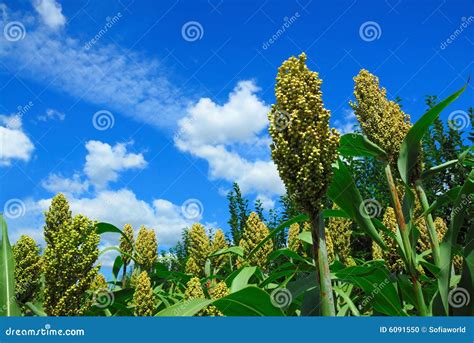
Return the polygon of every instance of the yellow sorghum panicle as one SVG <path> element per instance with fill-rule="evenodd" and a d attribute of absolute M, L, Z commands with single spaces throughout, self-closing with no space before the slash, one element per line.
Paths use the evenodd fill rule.
<path fill-rule="evenodd" d="M 205 298 L 205 297 L 201 284 L 200 279 L 197 277 L 193 277 L 186 283 L 185 298 L 186 300 L 195 299 L 201 299 Z"/>
<path fill-rule="evenodd" d="M 53 200 L 50 209 L 46 214 L 45 236 L 47 243 L 44 256 L 45 288 L 44 293 L 44 308 L 46 313 L 51 316 L 75 316 L 84 314 L 88 309 L 90 305 L 86 295 L 96 277 L 99 267 L 93 267 L 98 257 L 99 236 L 96 231 L 96 223 L 81 215 L 71 218 L 68 204 L 63 195 L 57 195 Z M 49 220 L 53 218 L 60 218 L 57 220 Z M 58 210 L 62 213 L 53 213 Z"/>
<path fill-rule="evenodd" d="M 300 233 L 300 225 L 297 223 L 295 223 L 290 225 L 288 232 L 288 248 L 293 251 L 299 253 L 301 245 L 301 241 L 299 240 L 298 236 Z"/>
<path fill-rule="evenodd" d="M 340 261 L 346 265 L 351 266 L 355 264 L 355 263 L 351 255 L 351 239 L 352 231 L 350 228 L 353 222 L 349 219 L 336 217 L 331 217 L 328 222 L 328 226 L 326 228 L 326 239 L 330 238 L 333 245 L 333 259 L 337 255 Z M 329 248 L 328 250 L 328 257 L 331 263 L 333 261 L 329 256 Z M 332 208 L 337 209 L 337 206 Z"/>
<path fill-rule="evenodd" d="M 196 264 L 199 268 L 199 273 L 196 275 L 202 276 L 204 272 L 204 268 L 207 258 L 211 252 L 211 245 L 210 240 L 206 232 L 204 227 L 198 223 L 194 223 L 189 231 L 189 245 L 188 252 L 189 256 L 193 258 Z"/>
<path fill-rule="evenodd" d="M 225 236 L 222 230 L 218 229 L 215 233 L 213 239 L 211 252 L 214 253 L 220 250 L 228 247 L 228 245 L 226 241 Z M 228 255 L 226 254 L 225 254 L 215 257 L 214 256 L 213 264 L 214 268 L 218 270 L 224 266 L 228 259 Z"/>
<path fill-rule="evenodd" d="M 40 249 L 33 238 L 25 235 L 22 235 L 16 243 L 12 246 L 12 251 L 15 262 L 15 268 L 14 272 L 15 278 L 15 291 L 17 300 L 21 305 L 34 299 L 40 288 L 40 279 L 42 271 L 42 259 L 40 255 Z"/>
<path fill-rule="evenodd" d="M 140 270 L 138 268 L 134 268 L 130 276 L 130 285 L 132 288 L 136 288 L 140 274 Z"/>
<path fill-rule="evenodd" d="M 186 300 L 199 299 L 204 299 L 205 295 L 201 285 L 200 279 L 197 277 L 193 277 L 187 282 L 184 296 Z M 196 316 L 202 316 L 206 315 L 206 309 L 203 309 L 196 314 Z"/>
<path fill-rule="evenodd" d="M 185 269 L 186 274 L 199 275 L 202 273 L 202 268 L 199 267 L 196 262 L 192 256 L 190 256 L 186 262 Z"/>
<path fill-rule="evenodd" d="M 140 273 L 133 297 L 133 302 L 135 307 L 134 312 L 135 316 L 152 316 L 155 307 L 154 300 L 154 295 L 150 279 L 146 271 Z"/>
<path fill-rule="evenodd" d="M 103 274 L 100 273 L 99 272 L 91 285 L 90 289 L 94 291 L 108 289 L 108 285 L 106 280 Z"/>
<path fill-rule="evenodd" d="M 244 256 L 246 256 L 269 234 L 269 230 L 256 213 L 252 211 L 246 222 L 239 245 L 244 251 Z M 267 259 L 273 248 L 273 244 L 272 240 L 268 240 L 259 250 L 248 259 L 250 265 L 259 267 L 265 269 L 267 263 Z"/>
<path fill-rule="evenodd" d="M 158 245 L 155 232 L 153 229 L 148 229 L 142 226 L 139 231 L 135 245 L 136 251 L 136 259 L 139 265 L 146 271 L 150 271 L 152 267 L 156 261 L 158 256 Z"/>
<path fill-rule="evenodd" d="M 221 281 L 216 285 L 209 290 L 209 294 L 212 299 L 219 299 L 224 297 L 230 294 L 230 292 L 225 282 Z M 215 306 L 211 305 L 207 307 L 205 311 L 208 316 L 223 316 L 222 312 L 219 311 Z"/>
<path fill-rule="evenodd" d="M 285 185 L 288 192 L 303 211 L 308 214 L 320 209 L 320 200 L 325 193 L 332 177 L 332 163 L 336 160 L 338 155 L 339 135 L 337 131 L 329 128 L 330 111 L 324 108 L 321 89 L 322 82 L 317 73 L 309 70 L 306 64 L 306 56 L 303 52 L 299 57 L 291 57 L 282 64 L 278 71 L 275 89 L 276 102 L 268 116 L 270 122 L 269 131 L 273 141 L 271 147 L 273 160 L 278 168 L 279 174 Z"/>
<path fill-rule="evenodd" d="M 306 253 L 304 244 L 303 243 L 298 237 L 298 235 L 302 232 L 307 231 L 311 231 L 311 226 L 309 222 L 305 222 L 303 223 L 295 223 L 291 225 L 288 231 L 288 248 L 293 251 L 304 257 L 307 257 L 307 253 Z M 301 232 L 301 225 L 303 225 L 303 229 Z M 328 246 L 328 244 L 330 243 L 326 242 Z"/>
<path fill-rule="evenodd" d="M 46 243 L 52 243 L 51 238 L 52 235 L 60 230 L 63 226 L 68 224 L 72 220 L 72 215 L 70 210 L 68 201 L 62 193 L 58 193 L 52 200 L 51 205 L 49 209 L 45 214 L 45 227 L 44 234 Z"/>
<path fill-rule="evenodd" d="M 363 68 L 354 79 L 355 83 L 354 92 L 356 102 L 350 102 L 350 106 L 352 107 L 364 133 L 370 140 L 386 151 L 390 163 L 394 164 L 398 158 L 400 147 L 403 140 L 411 126 L 409 115 L 405 114 L 396 102 L 388 100 L 386 96 L 386 89 L 379 86 L 379 79 L 374 75 Z"/>
<path fill-rule="evenodd" d="M 328 259 L 329 264 L 333 263 L 336 258 L 335 256 L 334 245 L 332 240 L 332 236 L 330 234 L 327 227 L 325 229 L 326 247 Z"/>
<path fill-rule="evenodd" d="M 125 224 L 123 231 L 124 235 L 128 238 L 128 242 L 121 234 L 120 239 L 120 246 L 119 246 L 121 251 L 129 255 L 131 255 L 129 256 L 122 254 L 122 260 L 125 265 L 129 265 L 131 258 L 129 257 L 133 255 L 134 233 L 133 227 L 129 224 Z"/>
<path fill-rule="evenodd" d="M 403 260 L 399 257 L 397 249 L 397 244 L 395 240 L 383 233 L 381 233 L 381 236 L 388 248 L 388 251 L 383 251 L 374 241 L 372 244 L 372 253 L 374 259 L 384 259 L 387 266 L 391 272 L 399 272 L 404 270 L 404 265 Z M 398 228 L 395 213 L 392 207 L 388 207 L 383 217 L 382 222 L 386 228 L 395 233 L 397 232 Z"/>

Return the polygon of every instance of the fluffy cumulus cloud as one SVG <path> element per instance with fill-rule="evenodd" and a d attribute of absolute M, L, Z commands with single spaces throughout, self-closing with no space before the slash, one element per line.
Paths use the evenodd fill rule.
<path fill-rule="evenodd" d="M 42 181 L 42 187 L 46 190 L 52 193 L 61 193 L 74 195 L 83 193 L 87 191 L 89 187 L 89 183 L 87 180 L 83 181 L 79 173 L 75 173 L 71 178 L 64 177 L 61 175 L 53 173 L 49 175 L 47 179 Z"/>
<path fill-rule="evenodd" d="M 128 169 L 143 169 L 147 164 L 142 153 L 131 153 L 127 152 L 127 144 L 119 143 L 113 146 L 99 141 L 90 141 L 86 143 L 86 148 L 88 152 L 84 169 L 84 171 L 92 184 L 97 188 L 105 188 L 109 182 L 116 181 L 118 178 L 118 173 Z"/>
<path fill-rule="evenodd" d="M 33 4 L 36 11 L 37 11 L 45 25 L 52 29 L 58 29 L 64 26 L 66 22 L 66 18 L 62 13 L 62 8 L 60 4 L 54 0 L 33 0 Z"/>
<path fill-rule="evenodd" d="M 10 165 L 13 160 L 18 160 L 27 161 L 30 159 L 34 149 L 34 146 L 30 139 L 22 129 L 22 124 L 21 117 L 16 115 L 8 116 L 0 115 L 0 166 L 5 165 Z"/>
<path fill-rule="evenodd" d="M 129 168 L 140 168 L 145 166 L 147 162 L 142 154 L 130 153 L 127 149 L 131 144 L 119 143 L 112 145 L 98 141 L 88 141 L 85 146 L 88 152 L 83 170 L 75 173 L 69 177 L 58 174 L 50 174 L 42 183 L 42 187 L 52 195 L 62 191 L 68 199 L 73 214 L 83 214 L 94 220 L 108 222 L 122 228 L 127 222 L 137 229 L 142 225 L 155 229 L 161 248 L 166 248 L 171 246 L 179 240 L 183 228 L 189 227 L 193 223 L 202 219 L 202 213 L 196 213 L 192 218 L 183 210 L 181 205 L 174 204 L 165 199 L 154 199 L 147 201 L 139 198 L 132 190 L 127 188 L 111 189 L 108 182 L 119 179 L 120 173 Z M 49 208 L 52 198 L 48 197 L 39 200 L 27 199 L 19 202 L 24 215 L 14 218 L 9 218 L 9 223 L 15 228 L 12 232 L 12 242 L 19 238 L 19 233 L 29 235 L 36 239 L 40 244 L 44 244 L 42 233 L 44 222 L 43 213 Z M 118 236 L 109 234 L 102 237 L 101 243 L 103 247 L 118 244 Z M 114 261 L 109 257 L 101 262 L 108 264 Z M 98 180 L 102 188 L 93 188 L 89 185 L 97 185 Z"/>
<path fill-rule="evenodd" d="M 268 138 L 261 133 L 267 126 L 267 115 L 269 108 L 257 95 L 258 88 L 253 81 L 241 81 L 229 95 L 227 102 L 220 105 L 208 98 L 201 99 L 188 109 L 186 116 L 179 121 L 179 128 L 175 138 L 175 144 L 180 150 L 206 160 L 209 165 L 209 174 L 212 179 L 222 179 L 232 182 L 238 182 L 244 193 L 253 193 L 264 199 L 284 193 L 284 187 L 273 162 L 268 158 L 268 149 L 266 158 L 247 158 L 248 151 L 268 143 Z M 273 201 L 266 201 L 265 205 L 271 205 Z"/>
<path fill-rule="evenodd" d="M 50 28 L 58 28 L 64 25 L 64 17 L 57 2 L 53 0 L 34 0 L 34 5 L 39 14 L 39 18 L 2 8 L 4 16 L 0 16 L 0 32 L 3 32 L 7 23 L 13 21 L 20 21 L 25 28 L 23 39 L 9 40 L 7 34 L 0 34 L 0 61 L 18 75 L 35 81 L 108 110 L 123 114 L 156 127 L 171 128 L 187 106 L 188 100 L 177 87 L 169 81 L 166 68 L 157 60 L 132 51 L 124 55 L 120 47 L 110 44 L 96 44 L 91 47 L 86 46 L 96 33 L 91 33 L 91 37 L 83 37 L 82 41 L 63 32 L 59 35 Z M 120 21 L 115 28 L 120 31 Z"/>

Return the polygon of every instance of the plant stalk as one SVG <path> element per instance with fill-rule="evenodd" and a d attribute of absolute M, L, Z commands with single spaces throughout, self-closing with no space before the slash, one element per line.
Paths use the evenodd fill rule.
<path fill-rule="evenodd" d="M 125 262 L 123 266 L 122 283 L 122 288 L 124 289 L 126 286 L 126 275 L 127 265 Z"/>
<path fill-rule="evenodd" d="M 413 265 L 413 255 L 410 242 L 409 235 L 406 225 L 405 219 L 403 213 L 402 206 L 398 194 L 391 170 L 390 164 L 386 162 L 385 169 L 385 173 L 391 196 L 398 225 L 402 239 L 406 256 L 408 263 L 409 270 L 412 275 L 415 271 L 411 269 Z"/>
<path fill-rule="evenodd" d="M 417 278 L 418 277 L 413 276 L 412 279 L 415 291 L 415 295 L 417 300 L 419 315 L 422 316 L 428 316 L 428 312 L 427 307 L 425 302 L 421 285 Z"/>
<path fill-rule="evenodd" d="M 416 254 L 410 243 L 410 238 L 398 193 L 396 187 L 391 170 L 390 164 L 386 162 L 385 169 L 385 173 L 394 208 L 399 229 L 406 256 L 408 272 L 411 276 L 413 286 L 418 305 L 419 316 L 427 316 L 428 312 L 420 283 L 418 279 L 418 272 L 416 269 L 415 254 Z"/>
<path fill-rule="evenodd" d="M 311 221 L 314 259 L 315 259 L 316 273 L 316 281 L 320 291 L 321 307 L 320 312 L 322 316 L 335 316 L 335 311 L 333 294 L 327 254 L 324 220 L 322 212 L 318 210 L 311 213 Z"/>
<path fill-rule="evenodd" d="M 436 266 L 440 267 L 441 263 L 439 243 L 437 234 L 431 214 L 425 216 L 426 223 L 428 230 L 432 251 L 434 261 Z M 423 188 L 421 180 L 415 181 L 415 186 L 417 194 L 424 212 L 430 207 L 426 194 Z"/>

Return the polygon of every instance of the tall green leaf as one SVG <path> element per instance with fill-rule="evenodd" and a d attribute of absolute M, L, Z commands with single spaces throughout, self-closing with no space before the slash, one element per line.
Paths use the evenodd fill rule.
<path fill-rule="evenodd" d="M 12 252 L 11 246 L 9 242 L 7 224 L 0 213 L 0 222 L 2 233 L 1 232 L 0 253 L 0 316 L 20 316 L 21 312 L 16 302 L 14 273 L 15 263 Z"/>
<path fill-rule="evenodd" d="M 124 233 L 124 232 L 115 226 L 109 223 L 102 222 L 98 222 L 96 229 L 96 232 L 100 235 L 106 233 L 116 233 L 121 234 L 130 245 L 133 246 L 133 244 L 129 239 Z"/>
<path fill-rule="evenodd" d="M 248 285 L 249 280 L 251 277 L 255 272 L 257 268 L 255 267 L 245 267 L 240 270 L 240 271 L 235 277 L 232 282 L 231 287 L 231 293 L 237 292 L 238 291 L 244 288 Z"/>
<path fill-rule="evenodd" d="M 440 246 L 440 252 L 441 268 L 438 281 L 439 291 L 439 295 L 444 308 L 444 312 L 447 316 L 449 312 L 449 301 L 448 297 L 449 291 L 451 272 L 453 248 L 456 244 L 461 227 L 465 219 L 469 214 L 469 206 L 472 206 L 472 196 L 474 193 L 474 170 L 472 170 L 460 191 L 453 206 L 450 225 Z M 474 294 L 474 286 L 472 282 L 472 275 L 463 274 L 463 284 L 471 294 Z M 472 259 L 472 242 L 468 242 L 465 251 L 465 255 L 468 259 Z M 466 237 L 471 237 L 473 229 L 472 227 L 467 227 Z M 469 268 L 464 270 L 464 273 L 470 273 Z M 470 260 L 466 260 L 465 264 Z"/>
<path fill-rule="evenodd" d="M 464 91 L 467 86 L 466 84 L 465 86 L 445 99 L 425 113 L 409 130 L 402 143 L 398 160 L 398 168 L 403 181 L 408 184 L 411 180 L 411 173 L 415 170 L 421 151 L 421 140 L 435 120 L 440 115 L 441 111 L 459 97 Z"/>
<path fill-rule="evenodd" d="M 184 300 L 169 307 L 157 313 L 156 316 L 165 316 L 169 317 L 180 316 L 193 316 L 205 308 L 213 302 L 212 300 L 208 299 L 191 299 L 189 300 Z"/>
<path fill-rule="evenodd" d="M 364 135 L 356 133 L 349 133 L 340 137 L 340 142 L 339 151 L 341 155 L 347 157 L 351 156 L 356 157 L 378 157 L 384 159 L 386 158 L 386 152 L 381 148 L 377 145 L 371 141 Z"/>
<path fill-rule="evenodd" d="M 222 298 L 214 301 L 213 305 L 217 307 L 224 315 L 229 316 L 282 316 L 284 315 L 281 309 L 273 305 L 269 294 L 256 286 L 247 286 L 246 288 Z"/>
<path fill-rule="evenodd" d="M 208 256 L 210 257 L 214 257 L 229 253 L 234 254 L 238 256 L 243 257 L 244 253 L 243 249 L 239 246 L 234 246 L 230 247 L 221 249 L 214 253 Z"/>
<path fill-rule="evenodd" d="M 333 171 L 334 173 L 332 181 L 327 193 L 330 199 L 334 202 L 345 212 L 378 244 L 385 249 L 385 244 L 378 233 L 370 217 L 367 213 L 360 193 L 348 169 L 340 159 L 333 165 Z"/>
<path fill-rule="evenodd" d="M 338 271 L 335 274 L 338 279 L 351 283 L 361 288 L 365 294 L 363 301 L 368 304 L 372 302 L 374 310 L 390 316 L 405 316 L 407 315 L 403 309 L 402 309 L 398 294 L 392 282 L 392 278 L 381 260 L 370 264 L 367 264 L 360 266 L 349 267 Z"/>

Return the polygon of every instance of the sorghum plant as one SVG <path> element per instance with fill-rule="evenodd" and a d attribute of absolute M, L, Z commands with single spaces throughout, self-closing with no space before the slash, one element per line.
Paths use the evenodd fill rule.
<path fill-rule="evenodd" d="M 31 301 L 34 299 L 40 288 L 40 279 L 42 271 L 42 259 L 40 255 L 40 249 L 32 237 L 22 235 L 12 248 L 13 254 L 15 261 L 15 289 L 17 301 L 21 304 Z"/>
<path fill-rule="evenodd" d="M 146 271 L 142 271 L 139 276 L 137 284 L 133 295 L 134 311 L 135 316 L 152 316 L 155 308 L 153 290 L 151 286 L 151 282 L 149 277 Z"/>
<path fill-rule="evenodd" d="M 300 210 L 309 216 L 312 226 L 313 248 L 317 271 L 317 282 L 320 286 L 322 315 L 335 315 L 334 303 L 327 256 L 324 223 L 321 212 L 322 207 L 321 200 L 325 194 L 332 177 L 332 164 L 336 161 L 338 154 L 339 135 L 336 130 L 329 127 L 330 111 L 324 108 L 321 89 L 322 82 L 317 73 L 309 70 L 306 64 L 306 56 L 303 52 L 298 58 L 292 57 L 285 61 L 279 69 L 276 81 L 275 91 L 276 101 L 269 116 L 270 124 L 269 131 L 273 141 L 271 147 L 273 159 L 277 166 L 279 174 L 285 185 L 288 193 L 294 199 Z"/>
<path fill-rule="evenodd" d="M 211 243 L 209 238 L 206 232 L 204 227 L 198 223 L 194 223 L 189 231 L 189 239 L 188 262 L 191 266 L 189 266 L 189 272 L 193 271 L 195 275 L 202 276 L 204 275 L 204 269 L 206 261 L 211 252 Z M 190 262 L 189 260 L 189 259 L 193 258 Z"/>
<path fill-rule="evenodd" d="M 155 232 L 153 229 L 147 229 L 146 227 L 142 226 L 139 231 L 137 237 L 135 245 L 136 250 L 135 259 L 140 266 L 146 271 L 150 271 L 152 267 L 156 261 L 158 257 L 158 245 Z"/>
<path fill-rule="evenodd" d="M 215 233 L 212 242 L 211 253 L 215 253 L 220 250 L 228 247 L 228 245 L 226 241 L 225 236 L 222 230 L 218 229 Z M 228 259 L 228 255 L 224 254 L 216 257 L 213 261 L 213 265 L 216 270 L 218 270 L 223 267 Z"/>
<path fill-rule="evenodd" d="M 258 250 L 251 256 L 249 256 L 250 252 L 265 238 L 269 235 L 269 230 L 256 213 L 253 211 L 247 219 L 239 245 L 244 250 L 244 258 L 246 258 L 248 263 L 253 266 L 257 266 L 264 270 L 266 269 L 268 256 L 273 251 L 273 242 L 269 240 Z M 238 261 L 239 265 L 240 265 L 242 261 Z"/>
<path fill-rule="evenodd" d="M 133 227 L 129 224 L 125 224 L 123 232 L 124 234 L 128 239 L 128 240 L 123 236 L 120 237 L 120 243 L 119 247 L 121 252 L 122 252 L 121 256 L 123 264 L 122 287 L 125 288 L 126 282 L 127 265 L 131 262 L 131 256 L 133 255 L 134 233 Z"/>
<path fill-rule="evenodd" d="M 61 193 L 53 198 L 50 208 L 46 213 L 46 225 L 44 229 L 45 233 L 46 247 L 44 255 L 45 284 L 44 297 L 44 309 L 48 315 L 57 316 L 65 316 L 82 315 L 91 304 L 87 300 L 86 294 L 97 275 L 99 267 L 94 267 L 99 253 L 98 248 L 99 236 L 96 232 L 96 223 L 81 215 L 71 218 L 71 213 L 66 199 Z"/>

